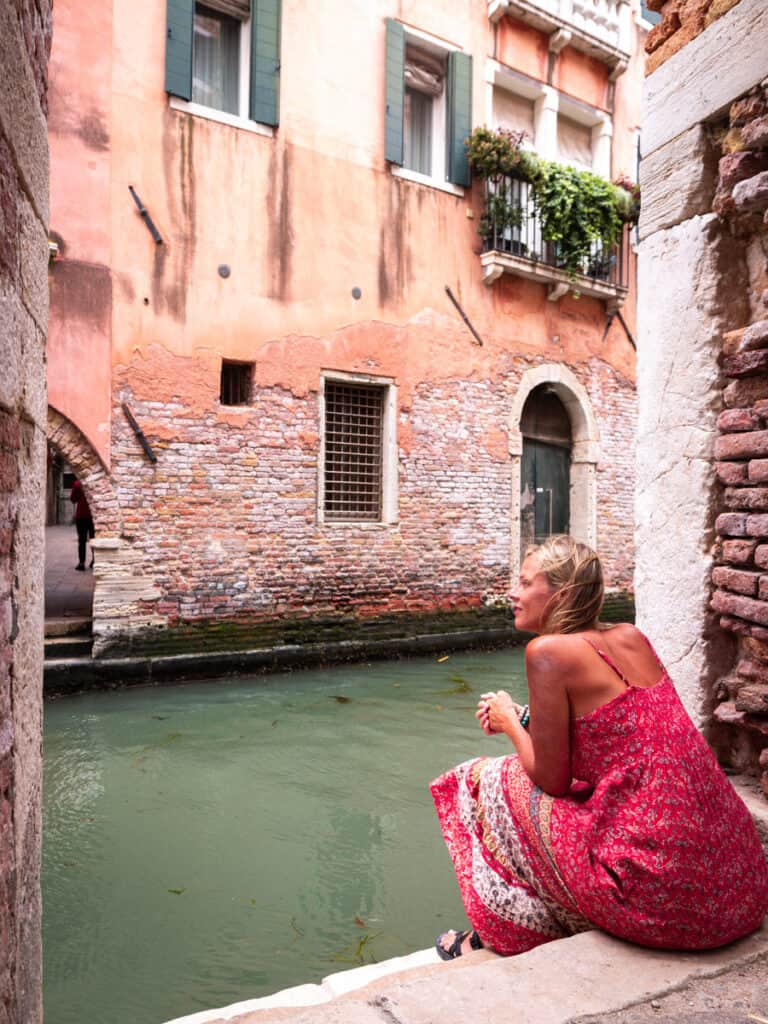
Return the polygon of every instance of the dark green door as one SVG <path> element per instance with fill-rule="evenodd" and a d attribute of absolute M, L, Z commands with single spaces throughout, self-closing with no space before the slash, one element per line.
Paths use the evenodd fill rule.
<path fill-rule="evenodd" d="M 524 437 L 521 472 L 521 546 L 523 553 L 530 544 L 539 543 L 552 534 L 567 533 L 569 529 L 570 452 L 568 448 Z"/>

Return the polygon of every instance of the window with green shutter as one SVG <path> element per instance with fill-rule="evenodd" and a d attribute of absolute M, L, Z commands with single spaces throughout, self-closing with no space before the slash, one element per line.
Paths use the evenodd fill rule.
<path fill-rule="evenodd" d="M 193 0 L 166 0 L 167 12 L 166 41 L 166 92 L 199 107 L 239 119 L 248 119 L 273 126 L 279 123 L 280 34 L 281 0 L 208 0 L 204 3 Z M 243 33 L 248 33 L 250 45 L 243 46 Z"/>
<path fill-rule="evenodd" d="M 385 92 L 385 159 L 403 170 L 394 172 L 433 185 L 449 182 L 462 186 L 470 185 L 469 167 L 466 155 L 465 141 L 471 131 L 471 92 L 472 58 L 422 34 L 411 31 L 395 19 L 386 19 Z"/>

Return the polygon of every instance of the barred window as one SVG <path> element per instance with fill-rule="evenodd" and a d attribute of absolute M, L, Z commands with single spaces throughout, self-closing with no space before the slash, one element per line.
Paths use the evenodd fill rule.
<path fill-rule="evenodd" d="M 220 393 L 220 401 L 222 405 L 244 405 L 249 403 L 251 395 L 253 363 L 232 362 L 223 360 L 221 370 Z"/>
<path fill-rule="evenodd" d="M 353 384 L 327 380 L 325 384 L 325 450 L 324 473 L 324 514 L 326 520 L 380 521 L 382 517 L 383 429 L 385 387 Z"/>

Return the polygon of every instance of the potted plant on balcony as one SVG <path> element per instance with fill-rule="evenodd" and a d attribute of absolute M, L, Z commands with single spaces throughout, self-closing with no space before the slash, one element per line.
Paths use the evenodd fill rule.
<path fill-rule="evenodd" d="M 613 183 L 617 191 L 617 207 L 620 219 L 625 223 L 636 224 L 639 219 L 641 199 L 641 192 L 640 185 L 632 181 L 627 175 L 623 174 L 614 179 Z"/>

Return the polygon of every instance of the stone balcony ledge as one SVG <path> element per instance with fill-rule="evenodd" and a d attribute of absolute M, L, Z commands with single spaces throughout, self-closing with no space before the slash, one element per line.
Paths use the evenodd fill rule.
<path fill-rule="evenodd" d="M 563 270 L 554 267 L 547 263 L 497 250 L 491 250 L 481 254 L 480 259 L 483 272 L 483 280 L 486 285 L 490 285 L 501 277 L 505 272 L 544 284 L 548 287 L 548 300 L 555 302 L 570 291 L 605 301 L 608 314 L 615 312 L 624 304 L 629 288 L 586 275 L 578 274 L 573 277 Z"/>

